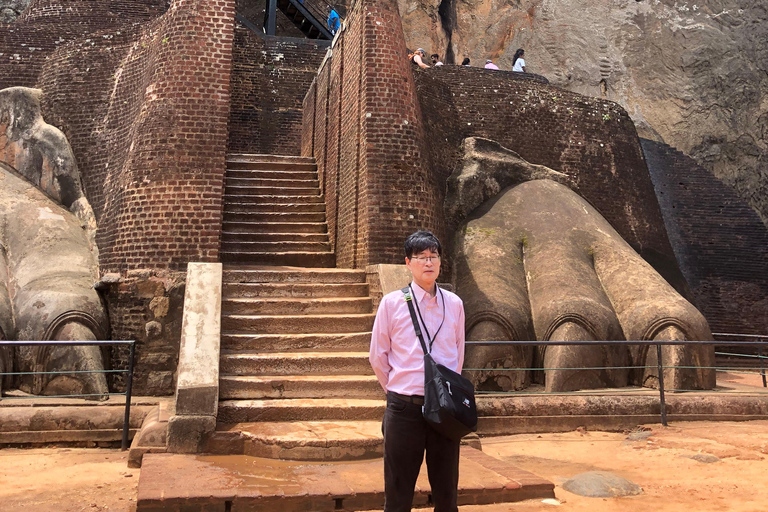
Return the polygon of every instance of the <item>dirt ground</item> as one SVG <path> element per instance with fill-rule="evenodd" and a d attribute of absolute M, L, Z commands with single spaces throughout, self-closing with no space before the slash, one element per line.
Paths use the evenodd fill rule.
<path fill-rule="evenodd" d="M 525 512 L 549 510 L 601 512 L 695 511 L 765 511 L 768 506 L 768 421 L 746 422 L 708 422 L 674 423 L 667 428 L 657 425 L 642 426 L 630 433 L 615 433 L 580 431 L 560 434 L 522 435 L 482 439 L 485 453 L 507 460 L 554 482 L 559 506 L 533 501 L 502 505 L 462 507 L 460 512 Z M 126 468 L 126 453 L 118 450 L 61 448 L 0 450 L 0 510 L 4 512 L 19 511 L 50 512 L 109 511 L 121 512 L 134 510 L 140 470 Z M 565 480 L 579 473 L 596 470 L 613 472 L 641 486 L 644 491 L 642 495 L 624 498 L 584 498 L 565 491 L 560 486 Z M 716 462 L 702 462 L 690 457 L 708 454 L 718 458 Z"/>

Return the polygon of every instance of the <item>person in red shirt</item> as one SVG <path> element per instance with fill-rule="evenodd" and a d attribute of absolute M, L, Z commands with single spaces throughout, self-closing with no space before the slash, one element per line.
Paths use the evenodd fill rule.
<path fill-rule="evenodd" d="M 415 485 L 425 453 L 432 496 L 436 512 L 457 512 L 457 493 L 459 470 L 459 441 L 453 441 L 434 430 L 423 418 L 422 407 L 424 403 L 424 354 L 416 333 L 403 292 L 399 290 L 385 295 L 379 306 L 373 328 L 369 358 L 372 367 L 382 387 L 387 392 L 387 406 L 382 424 L 384 441 L 385 512 L 402 512 L 411 510 Z M 430 231 L 419 231 L 409 236 L 405 242 L 405 263 L 413 278 L 410 288 L 425 340 L 435 361 L 460 374 L 464 362 L 465 322 L 463 303 L 458 296 L 437 286 L 441 260 L 441 246 L 439 241 Z"/>

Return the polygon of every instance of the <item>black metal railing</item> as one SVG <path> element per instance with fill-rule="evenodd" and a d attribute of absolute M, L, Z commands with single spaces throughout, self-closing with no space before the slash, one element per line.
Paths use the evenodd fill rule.
<path fill-rule="evenodd" d="M 128 446 L 130 411 L 135 351 L 135 340 L 127 341 L 0 341 L 0 347 L 38 347 L 85 346 L 96 346 L 100 347 L 119 346 L 129 346 L 129 355 L 126 369 L 92 370 L 70 370 L 31 372 L 0 372 L 0 379 L 6 376 L 36 375 L 85 374 L 101 373 L 108 374 L 125 374 L 126 384 L 126 391 L 121 393 L 92 394 L 48 395 L 44 396 L 34 395 L 35 398 L 82 398 L 110 396 L 125 396 L 125 407 L 121 446 L 122 450 L 126 450 Z M 3 396 L 3 400 L 30 398 L 27 396 L 23 397 Z"/>
<path fill-rule="evenodd" d="M 764 349 L 768 348 L 768 337 L 759 336 L 766 341 L 725 340 L 711 341 L 466 341 L 466 347 L 479 346 L 538 347 L 559 346 L 590 346 L 603 347 L 607 345 L 644 346 L 656 347 L 656 364 L 650 365 L 569 367 L 524 368 L 514 367 L 495 368 L 491 367 L 476 368 L 464 367 L 463 372 L 535 372 L 557 370 L 572 371 L 582 371 L 630 369 L 642 370 L 655 369 L 658 373 L 658 387 L 661 423 L 667 426 L 666 392 L 704 392 L 708 390 L 696 389 L 669 389 L 664 386 L 664 371 L 669 369 L 692 370 L 713 370 L 717 372 L 742 373 L 756 374 L 757 369 L 750 369 L 743 366 L 685 366 L 664 364 L 662 346 L 711 347 L 748 347 L 759 352 L 756 356 L 760 362 L 764 388 L 766 385 L 764 363 L 768 357 L 762 355 Z M 538 390 L 524 391 L 490 391 L 476 390 L 476 395 L 510 396 L 552 394 Z M 589 389 L 579 391 L 551 392 L 559 394 L 585 394 Z M 637 388 L 632 388 L 627 391 L 636 392 Z"/>
<path fill-rule="evenodd" d="M 741 334 L 733 333 L 713 333 L 713 337 L 720 342 L 727 341 L 743 341 L 745 346 L 748 350 L 744 353 L 738 353 L 731 351 L 725 352 L 716 350 L 715 355 L 727 358 L 736 358 L 745 361 L 745 367 L 759 367 L 762 379 L 763 387 L 768 388 L 768 380 L 766 374 L 766 360 L 768 356 L 764 356 L 763 344 L 768 342 L 768 335 Z M 718 348 L 724 343 L 717 343 Z"/>

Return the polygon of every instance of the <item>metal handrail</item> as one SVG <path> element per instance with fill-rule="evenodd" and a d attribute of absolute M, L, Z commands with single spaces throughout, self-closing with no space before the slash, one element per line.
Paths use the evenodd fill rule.
<path fill-rule="evenodd" d="M 661 425 L 667 426 L 666 400 L 665 391 L 691 391 L 689 390 L 665 389 L 664 380 L 664 369 L 713 369 L 717 371 L 726 371 L 731 368 L 726 367 L 690 366 L 664 365 L 663 361 L 662 346 L 750 346 L 758 348 L 761 365 L 760 371 L 764 387 L 768 388 L 764 360 L 768 358 L 762 356 L 762 349 L 768 346 L 768 341 L 717 341 L 713 340 L 693 341 L 679 341 L 675 340 L 665 341 L 644 340 L 634 341 L 620 341 L 616 340 L 602 341 L 588 341 L 584 340 L 562 341 L 465 341 L 466 346 L 576 346 L 634 345 L 647 346 L 656 346 L 657 352 L 657 364 L 653 366 L 640 365 L 615 367 L 611 366 L 599 367 L 545 368 L 467 368 L 463 371 L 531 371 L 554 370 L 590 370 L 639 369 L 654 368 L 658 370 Z M 759 337 L 768 339 L 768 335 Z"/>
<path fill-rule="evenodd" d="M 112 346 L 129 345 L 129 351 L 128 368 L 121 370 L 69 370 L 38 372 L 0 372 L 0 378 L 7 375 L 52 374 L 102 373 L 126 373 L 126 391 L 122 393 L 108 393 L 107 396 L 125 396 L 125 407 L 121 445 L 123 451 L 128 448 L 128 444 L 130 413 L 135 352 L 135 340 L 119 340 L 109 341 L 99 340 L 77 341 L 73 340 L 59 341 L 8 341 L 0 340 L 0 347 L 7 346 L 13 347 L 24 346 Z M 73 395 L 62 395 L 42 396 L 38 398 L 75 398 L 80 397 L 105 396 L 101 394 L 77 394 Z"/>

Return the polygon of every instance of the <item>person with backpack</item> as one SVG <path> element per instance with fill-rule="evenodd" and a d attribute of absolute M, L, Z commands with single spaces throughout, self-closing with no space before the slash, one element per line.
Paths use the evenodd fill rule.
<path fill-rule="evenodd" d="M 409 54 L 409 58 L 412 62 L 420 67 L 420 68 L 425 69 L 429 68 L 430 66 L 426 64 L 425 59 L 426 61 L 426 53 L 424 49 L 418 48 L 415 53 Z"/>

